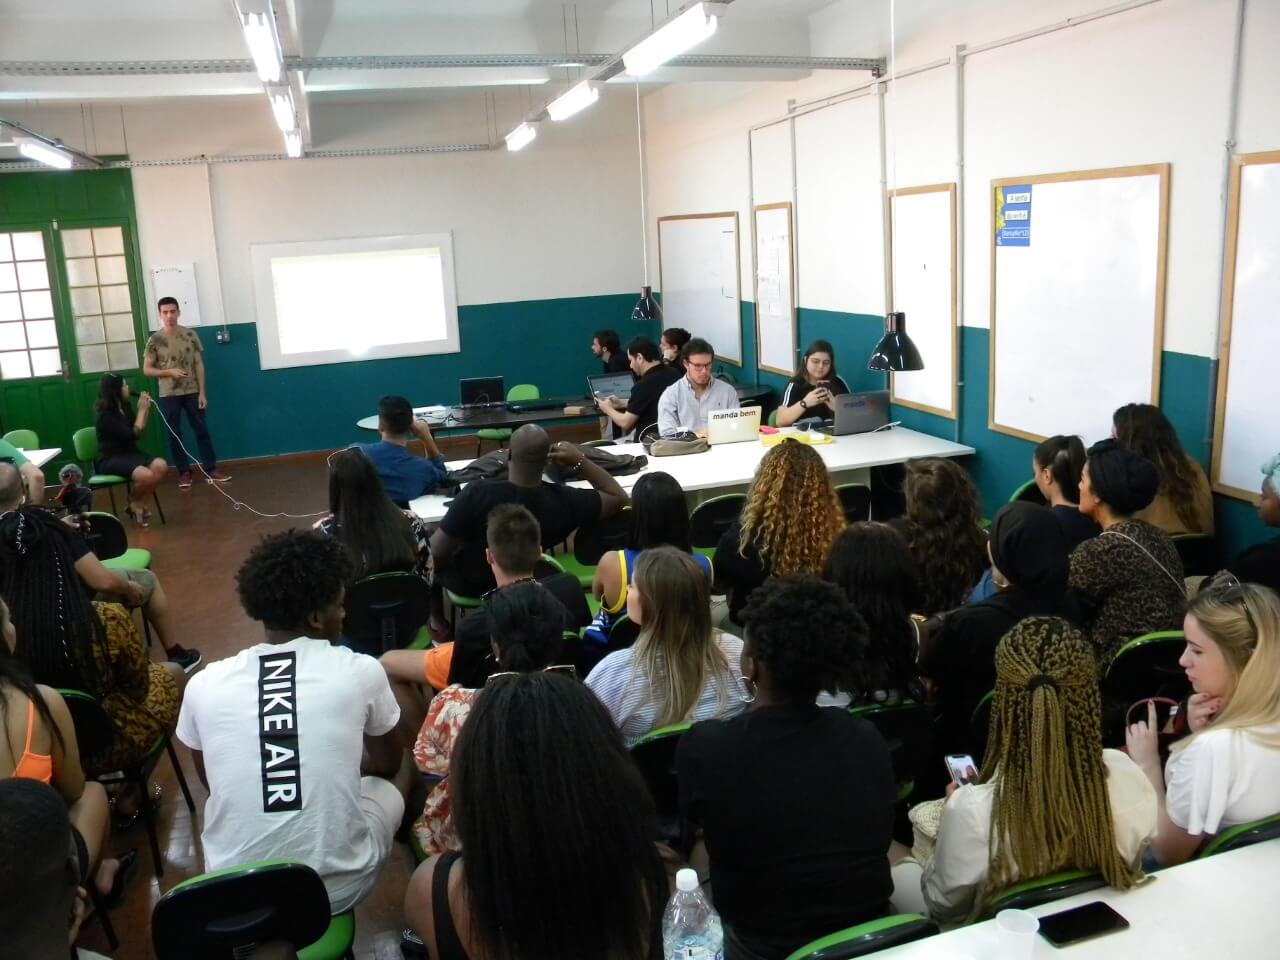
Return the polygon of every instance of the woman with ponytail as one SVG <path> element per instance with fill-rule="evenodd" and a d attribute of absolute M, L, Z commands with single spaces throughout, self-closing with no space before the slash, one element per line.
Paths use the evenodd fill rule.
<path fill-rule="evenodd" d="M 1080 497 L 1079 489 L 1086 458 L 1085 446 L 1078 436 L 1055 435 L 1038 444 L 1033 454 L 1033 474 L 1036 486 L 1061 526 L 1066 537 L 1069 551 L 1081 543 L 1099 534 L 1102 530 L 1093 519 L 1081 512 L 1079 507 Z"/>
<path fill-rule="evenodd" d="M 552 669 L 573 673 L 573 666 L 557 667 L 564 629 L 564 607 L 546 587 L 532 579 L 514 582 L 484 595 L 484 608 L 489 618 L 492 650 L 500 671 L 489 676 L 488 682 L 500 682 L 500 678 L 513 674 Z M 480 691 L 454 684 L 442 689 L 432 700 L 412 752 L 420 773 L 442 778 L 447 777 L 454 745 Z M 460 848 L 452 820 L 448 779 L 441 779 L 428 794 L 421 818 L 414 825 L 414 832 L 423 850 L 430 856 Z"/>
<path fill-rule="evenodd" d="M 1081 632 L 1059 617 L 1030 617 L 1007 633 L 996 650 L 996 683 L 987 751 L 974 784 L 950 787 L 939 821 L 935 856 L 923 872 L 922 893 L 930 914 L 937 921 L 957 922 L 977 914 L 992 897 L 1013 884 L 1070 869 L 1097 871 L 1114 888 L 1127 889 L 1141 880 L 1140 857 L 1156 828 L 1156 794 L 1138 766 L 1120 751 L 1102 749 L 1100 724 L 1101 706 L 1095 657 Z"/>

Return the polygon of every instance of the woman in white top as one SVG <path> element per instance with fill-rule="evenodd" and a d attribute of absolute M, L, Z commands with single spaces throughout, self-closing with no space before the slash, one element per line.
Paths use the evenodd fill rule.
<path fill-rule="evenodd" d="M 634 646 L 608 655 L 592 670 L 586 682 L 612 715 L 628 748 L 652 730 L 669 725 L 734 715 L 743 709 L 745 692 L 735 668 L 742 650 L 742 639 L 712 629 L 709 589 L 705 573 L 686 552 L 666 546 L 643 551 L 638 560 L 627 596 L 627 615 L 642 628 Z"/>
<path fill-rule="evenodd" d="M 1156 827 L 1156 797 L 1141 770 L 1121 752 L 1101 748 L 1101 705 L 1095 656 L 1081 632 L 1059 617 L 1030 617 L 1017 624 L 1001 641 L 995 653 L 996 681 L 987 753 L 974 785 L 950 785 L 940 818 L 934 859 L 924 868 L 922 893 L 930 915 L 939 922 L 956 922 L 976 915 L 995 894 L 1018 882 L 1069 869 L 1097 870 L 1111 886 L 1126 890 L 1141 878 L 1140 857 Z"/>
<path fill-rule="evenodd" d="M 1162 866 L 1187 861 L 1205 840 L 1225 828 L 1280 814 L 1280 598 L 1272 590 L 1255 584 L 1240 584 L 1233 581 L 1201 592 L 1192 600 L 1185 618 L 1186 648 L 1179 662 L 1195 690 L 1188 703 L 1187 718 L 1191 736 L 1175 744 L 1162 775 L 1154 730 L 1154 707 L 1149 708 L 1148 722 L 1133 724 L 1127 732 L 1129 754 L 1142 768 L 1160 798 L 1159 830 L 1151 849 Z"/>

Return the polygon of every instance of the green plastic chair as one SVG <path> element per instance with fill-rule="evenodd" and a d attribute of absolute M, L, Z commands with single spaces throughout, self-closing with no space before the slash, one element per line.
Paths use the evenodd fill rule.
<path fill-rule="evenodd" d="M 868 521 L 871 519 L 872 495 L 871 489 L 868 485 L 859 483 L 844 483 L 836 486 L 835 490 L 844 510 L 846 522 Z"/>
<path fill-rule="evenodd" d="M 564 571 L 575 575 L 583 591 L 589 593 L 593 585 L 599 560 L 606 554 L 625 547 L 630 531 L 631 519 L 630 506 L 626 506 L 620 512 L 609 518 L 580 529 L 574 533 L 573 553 L 557 556 Z"/>
<path fill-rule="evenodd" d="M 1082 893 L 1105 887 L 1106 882 L 1100 873 L 1092 871 L 1071 870 L 1056 873 L 1036 879 L 1018 883 L 1006 889 L 991 899 L 983 908 L 982 919 L 988 919 L 1005 909 L 1025 910 Z"/>
<path fill-rule="evenodd" d="M 771 427 L 777 427 L 777 419 L 778 411 L 775 409 L 769 413 L 767 420 L 767 425 Z"/>
<path fill-rule="evenodd" d="M 93 490 L 106 489 L 109 495 L 112 513 L 119 516 L 114 496 L 114 488 L 123 484 L 131 491 L 131 483 L 129 479 L 118 475 L 96 473 L 99 448 L 95 427 L 86 427 L 74 431 L 72 438 L 76 459 L 84 462 L 90 473 L 85 482 Z M 152 496 L 162 524 L 168 524 L 157 491 Z"/>
<path fill-rule="evenodd" d="M 41 448 L 36 431 L 27 429 L 14 429 L 3 435 L 4 441 L 22 450 L 33 450 Z"/>
<path fill-rule="evenodd" d="M 630 749 L 631 756 L 649 789 L 657 814 L 659 838 L 668 843 L 678 844 L 680 849 L 684 849 L 679 804 L 679 794 L 675 762 L 676 752 L 681 738 L 691 727 L 691 723 L 679 723 L 655 729 L 639 739 Z"/>
<path fill-rule="evenodd" d="M 710 498 L 697 505 L 690 514 L 690 529 L 692 545 L 697 553 L 708 556 L 713 555 L 722 535 L 739 517 L 746 500 L 745 493 L 731 493 Z"/>
<path fill-rule="evenodd" d="M 1220 569 L 1218 544 L 1214 537 L 1207 534 L 1195 533 L 1172 534 L 1170 538 L 1178 553 L 1186 576 L 1208 576 Z"/>
<path fill-rule="evenodd" d="M 175 885 L 156 903 L 151 920 L 153 946 L 159 960 L 229 960 L 235 950 L 270 939 L 284 939 L 293 945 L 300 960 L 340 960 L 354 957 L 355 920 L 352 910 L 331 917 L 328 895 L 320 877 L 310 866 L 288 861 L 267 861 L 202 874 Z"/>
<path fill-rule="evenodd" d="M 1019 486 L 1010 496 L 1008 502 L 1011 503 L 1023 501 L 1044 505 L 1046 502 L 1035 482 L 1034 477 Z"/>
<path fill-rule="evenodd" d="M 446 587 L 445 592 L 452 606 L 451 617 L 451 627 L 456 626 L 457 614 L 459 610 L 468 610 L 480 608 L 483 603 L 483 597 L 472 597 L 456 593 Z M 567 572 L 558 558 L 544 552 L 541 556 L 541 562 L 544 566 L 544 572 L 545 567 L 549 567 L 557 573 Z"/>
<path fill-rule="evenodd" d="M 1280 837 L 1280 815 L 1276 815 L 1232 827 L 1216 835 L 1197 855 L 1197 859 L 1271 840 Z"/>
<path fill-rule="evenodd" d="M 994 689 L 985 693 L 975 706 L 971 715 L 970 726 L 970 751 L 980 767 L 984 758 L 989 733 L 990 719 L 995 693 Z"/>
<path fill-rule="evenodd" d="M 477 440 L 476 457 L 480 456 L 483 442 L 487 440 L 499 443 L 500 449 L 510 438 L 513 431 L 509 428 L 482 428 L 477 431 Z M 531 384 L 516 384 L 509 390 L 506 398 L 508 402 L 535 400 L 540 399 L 540 392 L 538 386 Z"/>
<path fill-rule="evenodd" d="M 1127 641 L 1116 653 L 1107 667 L 1102 682 L 1103 692 L 1113 698 L 1127 704 L 1152 696 L 1169 696 L 1179 700 L 1188 686 L 1184 673 L 1178 662 L 1185 646 L 1185 633 L 1181 630 L 1166 630 L 1146 633 Z"/>
<path fill-rule="evenodd" d="M 93 511 L 85 514 L 89 527 L 86 539 L 90 547 L 103 566 L 111 570 L 136 569 L 147 570 L 151 568 L 152 555 L 148 549 L 129 547 L 125 530 L 119 518 L 112 513 Z"/>
<path fill-rule="evenodd" d="M 897 790 L 897 800 L 908 800 L 914 791 L 914 778 L 921 766 L 921 760 L 928 748 L 932 735 L 932 717 L 928 707 L 908 698 L 896 704 L 866 704 L 850 707 L 848 712 L 862 717 L 875 726 L 889 748 Z"/>
<path fill-rule="evenodd" d="M 347 591 L 344 603 L 346 615 L 342 631 L 354 650 L 376 656 L 393 649 L 426 649 L 432 641 L 427 627 L 430 610 L 430 588 L 418 573 L 406 571 L 392 571 L 372 575 L 356 581 Z"/>
<path fill-rule="evenodd" d="M 870 921 L 842 930 L 806 944 L 788 955 L 787 960 L 849 960 L 869 955 L 888 948 L 926 938 L 939 932 L 936 925 L 920 914 L 897 914 Z"/>

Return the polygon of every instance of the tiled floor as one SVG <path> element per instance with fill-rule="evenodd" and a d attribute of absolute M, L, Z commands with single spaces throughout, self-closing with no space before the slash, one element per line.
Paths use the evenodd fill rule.
<path fill-rule="evenodd" d="M 261 518 L 245 509 L 237 509 L 204 481 L 181 493 L 171 481 L 159 492 L 169 523 L 144 530 L 129 527 L 130 544 L 152 550 L 154 567 L 179 614 L 183 630 L 178 642 L 201 650 L 207 662 L 225 657 L 261 639 L 261 626 L 246 617 L 236 597 L 233 575 L 251 546 L 264 534 L 312 524 L 312 519 Z M 191 765 L 190 752 L 174 740 L 197 806 L 196 823 L 191 819 L 168 761 L 162 759 L 155 776 L 163 788 L 158 834 L 165 861 L 163 875 L 157 882 L 151 867 L 145 832 L 141 826 L 111 839 L 112 851 L 140 848 L 139 868 L 123 904 L 110 915 L 122 944 L 113 956 L 127 960 L 151 960 L 150 912 L 162 893 L 180 881 L 203 871 L 198 828 L 206 796 Z M 322 511 L 326 506 L 327 484 L 324 455 L 305 456 L 225 465 L 234 480 L 219 489 L 264 513 L 306 514 Z M 403 897 L 410 871 L 408 849 L 397 844 L 373 895 L 357 909 L 356 957 L 398 960 Z M 80 945 L 107 954 L 107 941 L 96 922 L 83 932 Z M 474 456 L 474 440 L 444 441 L 446 458 Z M 592 426 L 555 433 L 555 439 L 591 439 L 599 434 Z"/>

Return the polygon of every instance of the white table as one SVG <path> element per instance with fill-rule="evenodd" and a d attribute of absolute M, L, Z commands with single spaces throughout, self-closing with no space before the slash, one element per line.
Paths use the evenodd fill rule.
<path fill-rule="evenodd" d="M 42 448 L 44 449 L 24 450 L 19 450 L 34 466 L 40 468 L 58 456 L 62 452 L 62 448 Z"/>
<path fill-rule="evenodd" d="M 1032 909 L 1038 917 L 1098 900 L 1106 901 L 1130 923 L 1130 929 L 1066 947 L 1065 953 L 1037 935 L 1032 960 L 1134 960 L 1138 958 L 1161 960 L 1258 960 L 1280 956 L 1280 912 L 1275 909 L 1276 880 L 1280 875 L 1280 840 L 1274 840 L 1156 872 L 1147 884 L 1123 893 L 1106 887 Z M 875 954 L 876 960 L 999 960 L 1002 956 L 994 921 L 987 921 Z"/>
<path fill-rule="evenodd" d="M 867 482 L 871 467 L 900 463 L 920 457 L 955 457 L 975 454 L 974 448 L 899 427 L 885 431 L 834 438 L 832 443 L 812 447 L 822 458 L 836 483 Z M 650 457 L 646 469 L 637 473 L 617 478 L 622 487 L 629 490 L 643 473 L 658 471 L 674 476 L 694 504 L 703 497 L 745 489 L 754 476 L 757 467 L 769 448 L 757 441 L 713 446 L 707 453 L 670 457 Z M 451 496 L 427 495 L 413 500 L 410 505 L 415 513 L 428 522 L 438 522 L 446 512 L 445 502 Z M 641 444 L 620 444 L 604 448 L 613 452 L 639 455 L 645 453 Z M 471 461 L 450 461 L 449 469 L 459 469 Z M 589 487 L 585 481 L 575 481 L 574 486 Z M 795 432 L 788 427 L 782 433 Z"/>

